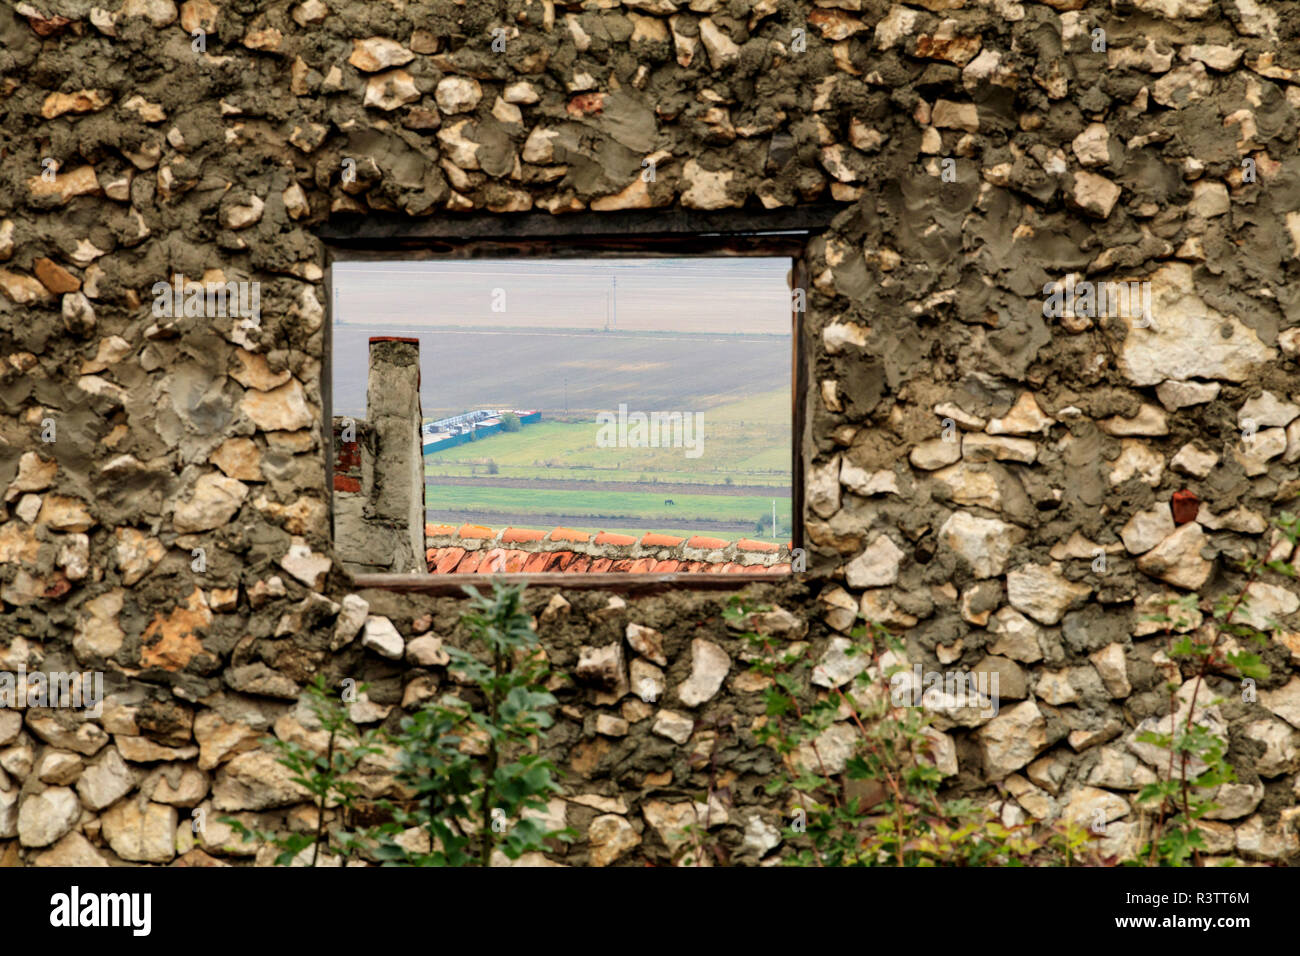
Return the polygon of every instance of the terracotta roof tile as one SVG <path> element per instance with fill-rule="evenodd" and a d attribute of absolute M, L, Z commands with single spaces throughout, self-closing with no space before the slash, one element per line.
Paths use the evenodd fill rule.
<path fill-rule="evenodd" d="M 641 545 L 648 547 L 674 547 L 682 543 L 683 538 L 656 533 L 645 533 L 641 539 Z"/>
<path fill-rule="evenodd" d="M 465 523 L 458 528 L 450 525 L 426 523 L 425 534 L 430 539 L 458 539 L 462 544 L 427 548 L 426 557 L 430 573 L 531 573 L 555 572 L 572 573 L 700 573 L 759 574 L 773 571 L 789 573 L 790 563 L 771 565 L 758 555 L 778 555 L 781 549 L 776 543 L 747 539 L 732 542 L 700 535 L 687 538 L 648 532 L 638 537 L 603 531 L 593 535 L 562 527 L 545 530 L 508 527 L 498 533 L 490 527 Z M 715 561 L 684 559 L 680 548 L 727 552 L 730 559 Z M 636 556 L 633 549 L 637 547 L 670 550 L 674 557 Z M 606 552 L 583 553 L 588 547 L 610 549 Z M 556 546 L 565 543 L 583 547 L 581 551 Z"/>
<path fill-rule="evenodd" d="M 561 553 L 557 552 L 547 552 L 543 551 L 530 554 L 524 564 L 522 571 L 526 573 L 541 573 L 552 569 Z"/>
<path fill-rule="evenodd" d="M 482 574 L 499 573 L 504 572 L 508 551 L 502 548 L 495 548 L 485 552 L 476 572 Z"/>
<path fill-rule="evenodd" d="M 454 548 L 438 549 L 439 558 L 434 573 L 449 573 L 456 569 L 466 554 L 466 549 L 456 547 Z"/>

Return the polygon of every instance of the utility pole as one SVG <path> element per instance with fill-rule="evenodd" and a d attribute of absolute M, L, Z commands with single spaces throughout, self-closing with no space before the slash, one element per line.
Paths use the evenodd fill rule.
<path fill-rule="evenodd" d="M 777 534 L 776 503 L 776 499 L 772 499 L 772 536 L 775 540 Z"/>

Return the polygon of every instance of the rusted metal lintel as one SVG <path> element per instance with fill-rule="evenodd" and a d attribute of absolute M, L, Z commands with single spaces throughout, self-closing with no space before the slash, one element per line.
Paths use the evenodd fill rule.
<path fill-rule="evenodd" d="M 605 213 L 581 212 L 557 216 L 546 213 L 440 215 L 415 219 L 397 214 L 377 213 L 361 217 L 338 217 L 315 230 L 318 237 L 335 247 L 392 249 L 395 244 L 410 244 L 426 249 L 485 241 L 512 243 L 524 240 L 551 240 L 559 244 L 584 241 L 625 241 L 642 245 L 742 236 L 772 240 L 787 232 L 787 239 L 798 241 L 828 228 L 833 218 L 849 208 L 839 204 L 815 204 L 768 210 L 750 209 L 708 211 L 683 209 L 637 210 Z"/>

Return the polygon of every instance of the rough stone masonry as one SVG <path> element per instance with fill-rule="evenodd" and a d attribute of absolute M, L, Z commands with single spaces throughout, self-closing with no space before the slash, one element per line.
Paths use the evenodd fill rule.
<path fill-rule="evenodd" d="M 1246 556 L 1290 557 L 1272 522 L 1300 495 L 1300 8 L 1277 0 L 815 0 L 440 0 L 253 2 L 246 0 L 9 0 L 0 18 L 0 668 L 106 673 L 101 716 L 61 708 L 0 710 L 0 862 L 23 865 L 269 863 L 214 821 L 229 812 L 264 827 L 308 827 L 312 809 L 258 739 L 309 734 L 298 694 L 314 673 L 370 683 L 353 716 L 366 725 L 395 720 L 447 682 L 442 644 L 460 642 L 460 599 L 352 590 L 328 538 L 323 225 L 367 216 L 591 211 L 768 209 L 831 202 L 843 210 L 809 246 L 809 430 L 803 445 L 810 569 L 753 596 L 778 607 L 761 626 L 827 654 L 858 613 L 904 634 L 911 661 L 928 670 L 996 671 L 1003 700 L 997 716 L 938 723 L 952 792 L 1005 802 L 1004 819 L 1107 819 L 1107 846 L 1120 853 L 1138 837 L 1137 793 L 1158 760 L 1134 735 L 1171 708 L 1163 684 L 1185 678 L 1148 614 L 1170 595 L 1236 593 Z M 543 745 L 568 774 L 547 816 L 582 836 L 548 862 L 577 865 L 668 863 L 712 754 L 729 799 L 709 820 L 734 860 L 756 864 L 776 857 L 783 810 L 762 792 L 777 758 L 751 738 L 762 700 L 720 615 L 724 597 L 688 590 L 647 598 L 534 589 L 539 632 L 553 667 L 572 674 L 584 653 L 661 676 L 661 703 L 581 685 L 563 692 L 557 725 Z M 1213 858 L 1296 863 L 1300 634 L 1296 585 L 1271 577 L 1252 586 L 1251 615 L 1280 623 L 1264 657 L 1273 674 L 1249 700 L 1228 671 L 1204 719 L 1225 728 L 1238 777 L 1207 824 Z M 183 285 L 259 283 L 261 316 L 160 307 L 153 286 L 181 275 Z M 1044 306 L 1063 282 L 1149 283 L 1151 313 Z M 366 793 L 392 786 L 377 767 Z"/>

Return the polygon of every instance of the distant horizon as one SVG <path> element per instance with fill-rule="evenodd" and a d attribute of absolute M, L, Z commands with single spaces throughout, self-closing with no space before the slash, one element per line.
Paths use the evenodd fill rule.
<path fill-rule="evenodd" d="M 417 329 L 504 330 L 650 332 L 787 335 L 790 331 L 789 259 L 784 257 L 655 259 L 453 260 L 344 261 L 333 265 L 335 325 Z"/>
<path fill-rule="evenodd" d="M 426 421 L 487 407 L 539 409 L 549 418 L 588 417 L 624 402 L 643 410 L 705 410 L 775 388 L 790 388 L 791 300 L 786 281 L 789 258 L 712 258 L 700 259 L 417 260 L 335 263 L 332 279 L 335 298 L 332 357 L 335 413 L 365 417 L 368 338 L 384 335 L 408 336 L 420 342 L 421 401 Z"/>

